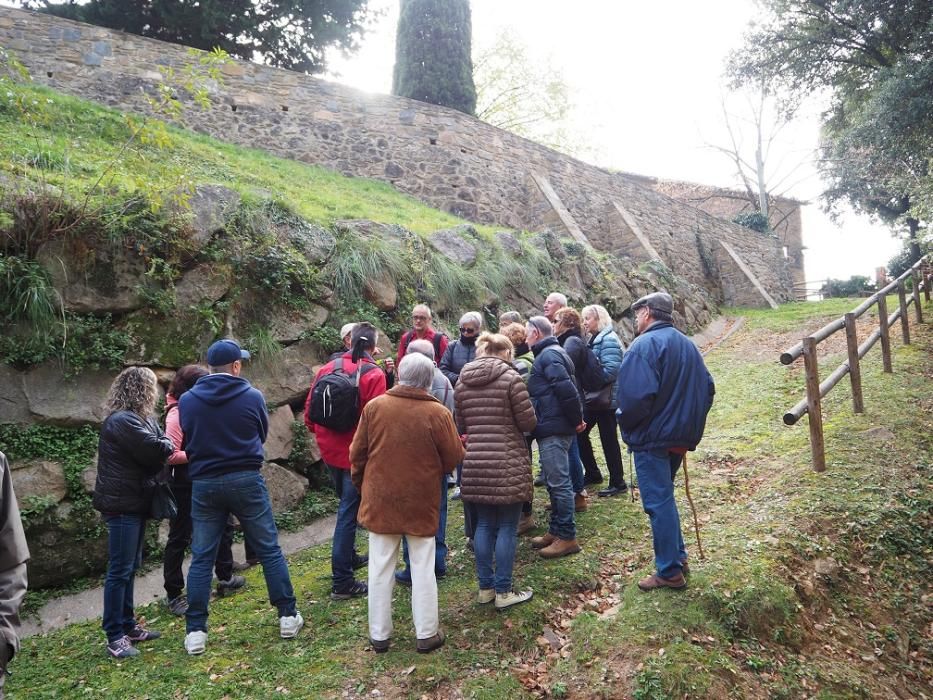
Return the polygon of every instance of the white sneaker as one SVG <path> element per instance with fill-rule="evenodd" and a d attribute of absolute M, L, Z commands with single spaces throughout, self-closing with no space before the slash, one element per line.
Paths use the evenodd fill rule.
<path fill-rule="evenodd" d="M 527 601 L 531 599 L 533 595 L 532 590 L 518 591 L 513 590 L 505 593 L 496 593 L 495 598 L 495 609 L 502 610 L 507 608 Z"/>
<path fill-rule="evenodd" d="M 186 635 L 184 644 L 186 650 L 189 655 L 199 655 L 204 653 L 206 647 L 207 635 L 206 631 L 193 631 Z"/>
<path fill-rule="evenodd" d="M 295 616 L 284 616 L 280 617 L 280 636 L 284 639 L 291 639 L 296 637 L 304 624 L 304 620 L 300 612 L 296 612 Z"/>

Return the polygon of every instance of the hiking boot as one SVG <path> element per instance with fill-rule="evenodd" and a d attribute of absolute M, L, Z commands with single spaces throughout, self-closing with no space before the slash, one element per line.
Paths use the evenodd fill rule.
<path fill-rule="evenodd" d="M 238 575 L 232 575 L 230 579 L 225 581 L 221 580 L 217 582 L 216 590 L 218 597 L 222 597 L 233 594 L 243 588 L 246 583 L 245 577 Z"/>
<path fill-rule="evenodd" d="M 189 655 L 198 655 L 203 654 L 206 648 L 207 634 L 205 631 L 192 631 L 187 634 L 184 641 L 184 645 L 186 650 Z"/>
<path fill-rule="evenodd" d="M 539 550 L 539 556 L 548 559 L 562 557 L 580 552 L 581 548 L 576 539 L 567 540 L 555 538 L 551 544 Z"/>
<path fill-rule="evenodd" d="M 361 555 L 359 554 L 354 554 L 354 558 L 352 566 L 354 570 L 369 566 L 368 565 L 368 554 Z"/>
<path fill-rule="evenodd" d="M 587 510 L 588 506 L 586 495 L 584 493 L 580 493 L 575 495 L 574 502 L 574 508 L 575 512 L 583 512 Z"/>
<path fill-rule="evenodd" d="M 409 570 L 405 569 L 406 570 L 396 571 L 394 574 L 395 579 L 397 584 L 410 588 L 412 584 L 411 574 Z"/>
<path fill-rule="evenodd" d="M 512 590 L 505 593 L 495 593 L 495 608 L 498 610 L 503 610 L 507 608 L 527 601 L 531 599 L 533 595 L 533 591 L 529 590 L 521 591 L 516 591 Z"/>
<path fill-rule="evenodd" d="M 382 640 L 375 640 L 370 637 L 370 644 L 376 654 L 382 653 L 386 653 L 390 647 L 390 639 Z"/>
<path fill-rule="evenodd" d="M 283 639 L 291 639 L 296 637 L 304 625 L 304 621 L 300 612 L 296 611 L 294 616 L 280 616 L 280 637 Z"/>
<path fill-rule="evenodd" d="M 172 615 L 179 616 L 184 616 L 188 608 L 188 602 L 185 594 L 182 594 L 174 598 L 168 600 L 166 604 L 169 611 Z"/>
<path fill-rule="evenodd" d="M 679 573 L 673 577 L 667 578 L 654 574 L 639 581 L 637 585 L 643 591 L 649 591 L 661 588 L 668 588 L 678 590 L 685 588 L 687 585 L 686 581 L 682 573 Z"/>
<path fill-rule="evenodd" d="M 112 657 L 120 659 L 127 658 L 139 655 L 140 651 L 134 647 L 129 638 L 125 635 L 107 644 L 107 650 Z"/>
<path fill-rule="evenodd" d="M 480 588 L 477 597 L 477 603 L 482 605 L 487 604 L 496 600 L 497 596 L 496 592 L 494 588 L 486 589 Z"/>
<path fill-rule="evenodd" d="M 532 538 L 531 543 L 532 548 L 537 549 L 542 549 L 552 544 L 557 538 L 551 533 L 549 532 L 542 536 Z"/>
<path fill-rule="evenodd" d="M 597 494 L 599 498 L 612 497 L 626 494 L 628 489 L 625 486 L 621 487 L 609 486 L 608 488 L 600 490 Z"/>
<path fill-rule="evenodd" d="M 366 597 L 368 593 L 368 588 L 367 583 L 360 581 L 355 581 L 348 586 L 339 589 L 333 588 L 330 596 L 331 600 L 339 601 L 340 600 L 347 600 L 353 598 Z"/>
<path fill-rule="evenodd" d="M 248 559 L 244 562 L 234 562 L 232 567 L 233 571 L 237 573 L 245 571 L 259 564 L 260 563 L 258 559 Z"/>
<path fill-rule="evenodd" d="M 126 633 L 126 637 L 132 642 L 143 642 L 161 638 L 161 632 L 146 629 L 137 623 L 130 631 Z"/>
<path fill-rule="evenodd" d="M 522 535 L 532 530 L 537 526 L 533 514 L 530 513 L 526 515 L 522 515 L 518 523 L 517 531 L 517 535 Z"/>
<path fill-rule="evenodd" d="M 439 629 L 436 634 L 429 638 L 417 640 L 416 648 L 418 653 L 429 653 L 439 648 L 444 645 L 445 641 L 444 633 Z"/>
<path fill-rule="evenodd" d="M 533 483 L 535 487 L 542 487 L 546 486 L 546 482 L 545 477 L 541 474 L 535 478 Z"/>

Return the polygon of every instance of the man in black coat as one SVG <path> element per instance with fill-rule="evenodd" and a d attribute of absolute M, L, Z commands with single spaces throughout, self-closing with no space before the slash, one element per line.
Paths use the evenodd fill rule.
<path fill-rule="evenodd" d="M 576 434 L 585 428 L 582 403 L 574 377 L 573 363 L 553 335 L 550 321 L 544 316 L 534 316 L 526 324 L 526 339 L 535 357 L 528 382 L 528 388 L 538 421 L 533 436 L 537 441 L 542 472 L 545 478 L 552 505 L 548 534 L 532 539 L 532 545 L 545 558 L 559 557 L 579 552 L 574 519 L 574 494 L 570 477 L 568 453 Z"/>

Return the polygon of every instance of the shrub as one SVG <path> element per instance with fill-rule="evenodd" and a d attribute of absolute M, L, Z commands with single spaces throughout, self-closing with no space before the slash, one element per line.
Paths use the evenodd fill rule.
<path fill-rule="evenodd" d="M 736 215 L 731 221 L 742 226 L 756 231 L 762 233 L 771 233 L 770 224 L 767 217 L 760 212 L 747 212 Z"/>
<path fill-rule="evenodd" d="M 875 285 L 866 276 L 855 275 L 846 280 L 840 280 L 828 279 L 821 289 L 821 294 L 825 297 L 853 297 L 862 296 L 875 291 Z"/>

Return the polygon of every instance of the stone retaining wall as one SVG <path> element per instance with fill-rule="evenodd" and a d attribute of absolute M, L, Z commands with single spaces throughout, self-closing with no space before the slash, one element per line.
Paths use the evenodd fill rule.
<path fill-rule="evenodd" d="M 575 222 L 594 246 L 608 252 L 625 253 L 633 235 L 612 204 L 616 200 L 629 212 L 670 269 L 727 303 L 765 303 L 748 279 L 717 252 L 717 240 L 728 241 L 771 295 L 779 301 L 790 298 L 790 283 L 781 246 L 775 238 L 759 235 L 633 183 L 630 179 L 587 164 L 460 113 L 440 107 L 396 97 L 369 94 L 332 82 L 238 60 L 225 66 L 223 86 L 214 91 L 211 109 L 185 111 L 185 126 L 221 139 L 258 148 L 285 157 L 325 166 L 345 174 L 381 179 L 429 204 L 474 221 L 526 229 L 560 226 L 531 176 L 533 172 L 546 177 Z M 159 65 L 179 65 L 191 59 L 183 47 L 40 14 L 0 7 L 0 45 L 15 51 L 37 80 L 61 91 L 127 110 L 144 111 L 147 107 L 141 92 L 160 80 Z"/>

